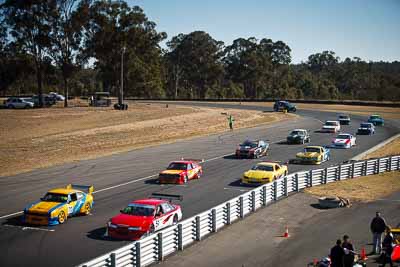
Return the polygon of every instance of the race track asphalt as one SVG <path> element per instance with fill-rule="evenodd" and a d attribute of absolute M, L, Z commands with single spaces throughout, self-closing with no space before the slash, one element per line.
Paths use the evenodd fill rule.
<path fill-rule="evenodd" d="M 294 128 L 303 128 L 313 130 L 319 129 L 322 121 L 336 118 L 336 113 L 300 110 L 298 114 L 302 116 L 290 122 L 285 121 L 265 126 L 239 130 L 187 140 L 183 140 L 170 144 L 156 146 L 92 160 L 80 161 L 9 177 L 1 177 L 0 182 L 0 250 L 2 254 L 0 258 L 0 266 L 73 266 L 127 244 L 129 241 L 110 241 L 103 238 L 106 222 L 128 203 L 132 200 L 149 196 L 154 192 L 170 193 L 183 195 L 182 207 L 185 219 L 240 194 L 250 189 L 239 185 L 239 180 L 243 172 L 250 168 L 254 163 L 265 159 L 287 161 L 300 151 L 303 145 L 288 145 L 278 143 Z M 28 204 L 39 199 L 48 189 L 63 186 L 70 183 L 83 184 L 93 184 L 95 188 L 95 206 L 91 215 L 71 218 L 64 224 L 53 227 L 25 227 L 19 223 L 20 215 L 8 216 L 22 210 Z M 183 157 L 205 159 L 203 177 L 199 180 L 191 181 L 186 185 L 181 186 L 171 185 L 158 185 L 153 181 L 157 174 L 171 161 Z M 337 164 L 358 154 L 399 132 L 399 121 L 388 121 L 384 127 L 378 127 L 375 136 L 360 136 L 357 141 L 357 146 L 349 150 L 332 150 L 331 160 L 321 165 L 322 167 Z M 236 146 L 246 138 L 270 140 L 271 146 L 270 156 L 259 159 L 236 159 L 231 156 Z M 333 135 L 313 132 L 311 137 L 313 145 L 325 145 L 330 143 Z M 344 128 L 346 132 L 354 133 L 360 122 L 366 118 L 352 115 L 352 124 Z M 289 173 L 321 166 L 289 165 Z M 265 108 L 241 105 L 234 108 L 271 111 Z M 218 104 L 196 103 L 196 105 L 214 106 Z"/>

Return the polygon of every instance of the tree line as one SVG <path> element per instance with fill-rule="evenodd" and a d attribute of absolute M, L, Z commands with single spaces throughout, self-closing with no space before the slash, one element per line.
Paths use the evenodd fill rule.
<path fill-rule="evenodd" d="M 155 23 L 149 19 L 139 6 L 129 6 L 125 1 L 61 0 L 5 0 L 0 6 L 0 95 L 41 94 L 50 91 L 56 91 L 73 96 L 88 95 L 96 91 L 105 91 L 118 96 L 123 71 L 124 96 L 148 98 L 192 99 L 222 99 L 226 98 L 249 99 L 281 98 L 290 99 L 348 99 L 371 100 L 400 100 L 400 62 L 367 62 L 357 57 L 342 60 L 332 51 L 324 51 L 310 55 L 307 61 L 297 65 L 291 62 L 291 49 L 284 41 L 268 39 L 238 38 L 229 45 L 215 39 L 206 32 L 198 31 L 174 36 L 166 42 L 166 47 L 162 48 L 160 44 L 167 39 L 166 33 L 157 31 Z M 121 71 L 122 57 L 125 65 Z"/>

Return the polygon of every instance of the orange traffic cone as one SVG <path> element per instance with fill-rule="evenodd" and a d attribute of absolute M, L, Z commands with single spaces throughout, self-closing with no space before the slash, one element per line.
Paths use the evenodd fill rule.
<path fill-rule="evenodd" d="M 360 257 L 362 261 L 364 261 L 368 259 L 367 255 L 366 254 L 365 248 L 363 247 L 361 251 Z"/>
<path fill-rule="evenodd" d="M 289 236 L 288 226 L 286 226 L 285 229 L 285 231 L 283 235 L 284 238 L 288 238 Z"/>

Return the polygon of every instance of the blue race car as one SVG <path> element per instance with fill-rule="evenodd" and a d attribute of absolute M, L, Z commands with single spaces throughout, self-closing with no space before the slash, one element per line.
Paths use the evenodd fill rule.
<path fill-rule="evenodd" d="M 384 124 L 384 120 L 380 115 L 374 114 L 369 117 L 368 122 L 372 123 L 376 126 L 383 126 Z"/>

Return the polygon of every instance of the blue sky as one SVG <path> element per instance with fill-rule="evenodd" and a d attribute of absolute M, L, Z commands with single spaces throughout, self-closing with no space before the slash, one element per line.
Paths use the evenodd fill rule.
<path fill-rule="evenodd" d="M 332 50 L 342 59 L 356 56 L 368 61 L 400 61 L 400 0 L 289 0 L 285 1 L 251 0 L 128 0 L 129 5 L 138 5 L 144 9 L 146 15 L 157 24 L 157 31 L 165 31 L 168 35 L 168 39 L 180 33 L 189 33 L 196 30 L 202 30 L 209 33 L 214 39 L 222 41 L 227 45 L 231 44 L 234 39 L 241 37 L 247 38 L 253 36 L 259 39 L 267 37 L 275 41 L 282 40 L 292 48 L 292 62 L 297 63 L 308 60 L 308 55 L 326 50 Z"/>

